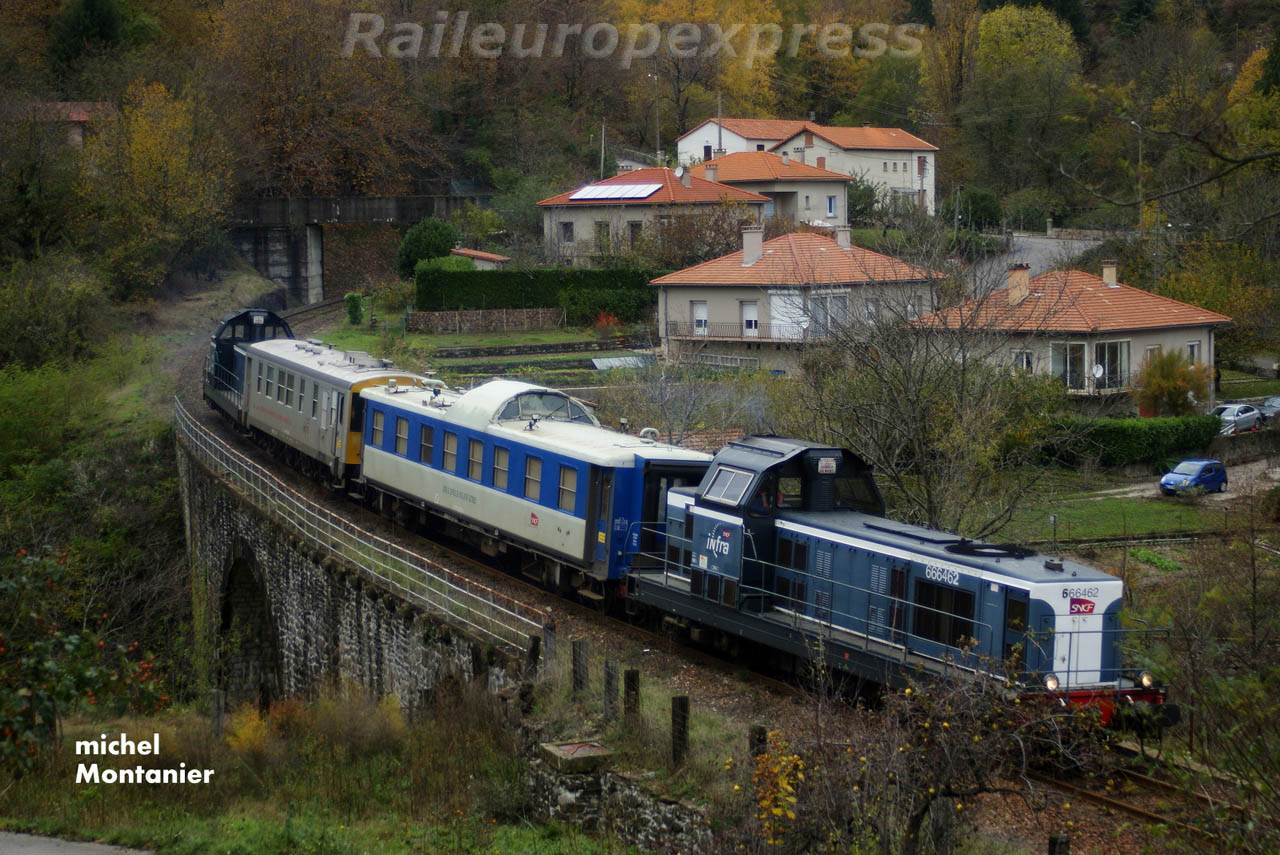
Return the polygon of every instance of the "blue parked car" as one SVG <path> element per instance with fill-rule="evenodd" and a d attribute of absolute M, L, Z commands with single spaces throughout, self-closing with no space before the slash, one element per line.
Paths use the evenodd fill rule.
<path fill-rule="evenodd" d="M 1208 492 L 1223 492 L 1227 485 L 1227 476 L 1225 467 L 1220 461 L 1209 459 L 1189 459 L 1179 463 L 1169 472 L 1162 477 L 1159 484 L 1160 491 L 1165 495 L 1172 495 L 1197 490 Z"/>

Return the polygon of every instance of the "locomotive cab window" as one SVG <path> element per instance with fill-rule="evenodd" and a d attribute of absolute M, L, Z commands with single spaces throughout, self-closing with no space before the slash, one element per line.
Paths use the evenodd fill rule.
<path fill-rule="evenodd" d="M 708 499 L 730 505 L 738 505 L 742 500 L 754 477 L 753 473 L 724 465 L 720 465 L 704 495 Z"/>

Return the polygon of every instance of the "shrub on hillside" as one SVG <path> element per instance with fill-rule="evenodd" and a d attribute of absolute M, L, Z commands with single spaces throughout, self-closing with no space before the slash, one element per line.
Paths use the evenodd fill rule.
<path fill-rule="evenodd" d="M 397 251 L 396 265 L 398 274 L 405 279 L 413 277 L 417 263 L 422 260 L 447 256 L 460 239 L 459 233 L 455 227 L 446 221 L 432 217 L 428 217 L 411 227 L 406 233 Z"/>

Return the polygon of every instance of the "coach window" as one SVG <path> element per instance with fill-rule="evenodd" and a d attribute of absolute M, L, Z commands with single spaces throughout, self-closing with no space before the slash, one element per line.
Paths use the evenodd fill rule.
<path fill-rule="evenodd" d="M 271 398 L 273 394 L 274 383 L 275 379 L 275 367 L 268 364 L 266 374 L 265 390 L 264 394 L 267 399 Z"/>
<path fill-rule="evenodd" d="M 258 361 L 257 372 L 257 383 L 256 390 L 258 394 L 261 394 L 263 390 L 263 364 Z"/>
<path fill-rule="evenodd" d="M 426 465 L 431 465 L 433 461 L 434 431 L 432 426 L 422 425 L 420 433 L 420 441 L 419 460 Z"/>
<path fill-rule="evenodd" d="M 577 470 L 568 466 L 560 466 L 558 506 L 561 510 L 573 512 L 576 506 Z"/>
<path fill-rule="evenodd" d="M 312 419 L 316 419 L 320 392 L 318 382 L 313 382 L 312 387 L 312 396 L 311 415 Z"/>
<path fill-rule="evenodd" d="M 285 405 L 290 408 L 293 407 L 295 375 L 291 372 L 286 375 L 286 382 Z"/>
<path fill-rule="evenodd" d="M 526 458 L 524 496 L 535 501 L 540 500 L 540 490 L 542 463 L 540 458 L 530 456 Z"/>
<path fill-rule="evenodd" d="M 397 417 L 396 422 L 395 450 L 397 454 L 407 456 L 408 436 L 408 422 L 406 418 Z"/>
<path fill-rule="evenodd" d="M 276 399 L 279 404 L 284 402 L 286 388 L 287 372 L 280 370 L 277 375 L 276 392 Z"/>
<path fill-rule="evenodd" d="M 297 409 L 299 413 L 303 411 L 306 394 L 306 382 L 305 378 L 299 378 L 298 383 L 298 388 Z"/>
<path fill-rule="evenodd" d="M 939 585 L 918 579 L 916 586 L 916 601 L 914 633 L 919 636 L 948 646 L 957 647 L 963 646 L 973 634 L 974 595 L 970 592 Z"/>
<path fill-rule="evenodd" d="M 451 432 L 445 432 L 444 437 L 444 441 L 442 467 L 445 471 L 453 473 L 456 469 L 457 459 L 457 435 Z"/>
<path fill-rule="evenodd" d="M 374 411 L 372 418 L 372 445 L 378 447 L 382 447 L 384 428 L 384 420 L 385 416 L 382 411 Z"/>
<path fill-rule="evenodd" d="M 509 453 L 508 449 L 501 447 L 495 446 L 493 460 L 493 486 L 497 489 L 506 490 L 508 485 Z"/>
<path fill-rule="evenodd" d="M 468 474 L 469 479 L 478 481 L 482 480 L 483 472 L 482 466 L 483 460 L 483 443 L 479 440 L 473 439 L 469 441 Z"/>

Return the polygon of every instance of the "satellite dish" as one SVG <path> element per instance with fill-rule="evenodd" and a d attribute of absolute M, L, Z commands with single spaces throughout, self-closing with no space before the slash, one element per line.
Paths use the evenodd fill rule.
<path fill-rule="evenodd" d="M 678 178 L 682 178 L 685 173 L 685 167 L 679 165 L 674 171 L 675 176 Z"/>
<path fill-rule="evenodd" d="M 1095 379 L 1102 379 L 1105 370 L 1103 365 L 1099 364 L 1095 364 L 1092 369 L 1092 374 Z"/>

